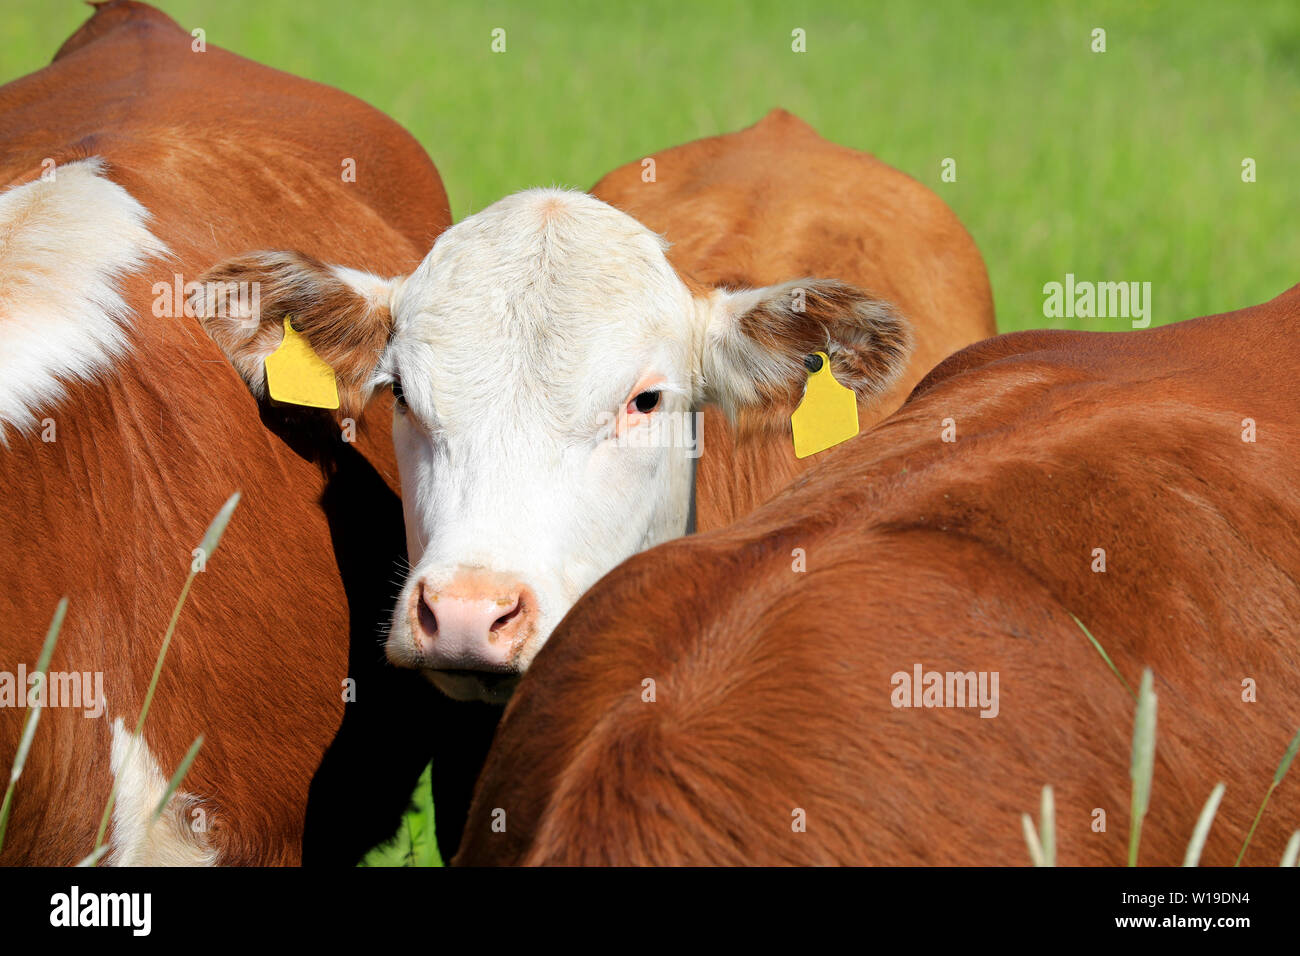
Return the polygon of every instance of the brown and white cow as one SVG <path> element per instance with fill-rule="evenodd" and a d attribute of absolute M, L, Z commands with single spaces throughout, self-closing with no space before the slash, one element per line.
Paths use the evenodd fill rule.
<path fill-rule="evenodd" d="M 403 550 L 389 422 L 360 423 L 350 444 L 329 421 L 309 425 L 258 405 L 193 315 L 183 315 L 183 284 L 248 245 L 292 246 L 310 255 L 390 274 L 411 269 L 451 217 L 439 175 L 417 142 L 387 118 L 344 93 L 268 69 L 211 46 L 202 51 L 170 18 L 140 3 L 101 4 L 46 68 L 0 88 L 0 628 L 0 672 L 32 668 L 59 597 L 71 600 L 52 668 L 102 677 L 105 710 L 94 720 L 78 709 L 46 708 L 18 787 L 3 853 L 4 863 L 70 864 L 89 854 L 114 773 L 121 787 L 110 831 L 111 863 L 294 863 L 304 858 L 350 863 L 392 831 L 446 716 L 427 682 L 384 666 L 377 643 Z M 193 584 L 139 746 L 128 761 L 128 744 L 164 631 L 206 525 L 236 489 L 244 495 L 217 555 Z M 165 820 L 148 833 L 152 805 L 197 735 L 207 738 Z M 0 764 L 7 776 L 27 709 L 0 708 Z M 390 730 L 418 720 L 428 732 L 399 739 Z M 343 704 L 347 678 L 356 680 L 356 703 Z"/>
<path fill-rule="evenodd" d="M 790 112 L 778 109 L 750 128 L 653 153 L 653 182 L 645 160 L 632 162 L 603 177 L 590 192 L 626 212 L 669 240 L 668 258 L 680 272 L 707 287 L 739 288 L 767 286 L 803 275 L 834 277 L 873 292 L 911 322 L 913 350 L 907 367 L 883 396 L 859 408 L 863 431 L 899 407 L 923 375 L 953 352 L 996 333 L 992 298 L 984 263 L 970 235 L 948 206 L 926 187 L 871 155 L 830 142 Z M 723 527 L 761 504 L 822 456 L 796 460 L 789 438 L 788 408 L 740 408 L 734 428 L 717 407 L 705 407 L 703 455 L 697 460 L 697 531 Z"/>
<path fill-rule="evenodd" d="M 724 523 L 774 492 L 801 470 L 791 447 L 790 415 L 803 393 L 807 355 L 826 351 L 835 377 L 856 392 L 867 425 L 896 407 L 913 384 L 942 356 L 994 331 L 986 271 L 970 237 L 938 197 L 870 156 L 828 143 L 790 114 L 776 111 L 751 129 L 675 148 L 657 156 L 655 182 L 642 182 L 639 162 L 607 176 L 594 190 L 635 216 L 586 193 L 538 188 L 507 197 L 446 231 L 414 272 L 391 280 L 287 252 L 254 252 L 223 263 L 207 275 L 212 284 L 258 281 L 262 290 L 260 321 L 198 296 L 207 328 L 259 396 L 265 390 L 263 360 L 279 344 L 281 316 L 291 312 L 316 351 L 334 367 L 347 405 L 363 407 L 373 389 L 391 385 L 400 396 L 393 431 L 401 475 L 411 571 L 393 617 L 386 650 L 393 663 L 422 669 L 454 698 L 503 701 L 567 610 L 599 577 L 630 555 L 691 530 L 692 492 L 704 528 Z M 696 410 L 715 409 L 700 431 Z M 693 467 L 702 449 L 698 487 Z"/>
<path fill-rule="evenodd" d="M 625 562 L 582 599 L 534 663 L 505 711 L 467 823 L 458 863 L 780 864 L 1012 864 L 1028 862 L 1020 814 L 1037 811 L 1040 787 L 1053 786 L 1061 864 L 1121 864 L 1128 846 L 1133 699 L 1071 616 L 1084 622 L 1132 688 L 1151 667 L 1158 704 L 1154 779 L 1139 862 L 1176 866 L 1215 782 L 1227 788 L 1201 861 L 1232 863 L 1300 719 L 1300 399 L 1292 340 L 1300 317 L 1299 285 L 1271 302 L 1237 312 L 1126 334 L 1026 332 L 989 339 L 941 363 L 898 412 L 731 528 L 667 543 Z M 1300 785 L 1293 768 L 1270 802 L 1244 862 L 1275 865 L 1300 819 Z M 929 699 L 930 673 L 940 674 L 944 693 Z"/>

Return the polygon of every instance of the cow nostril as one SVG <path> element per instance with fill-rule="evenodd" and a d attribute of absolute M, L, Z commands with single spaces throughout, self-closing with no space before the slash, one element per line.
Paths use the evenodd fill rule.
<path fill-rule="evenodd" d="M 516 597 L 511 608 L 504 614 L 497 618 L 490 628 L 491 632 L 496 632 L 505 627 L 521 613 L 522 607 L 522 602 L 520 598 Z"/>
<path fill-rule="evenodd" d="M 422 594 L 419 602 L 418 611 L 418 618 L 421 629 L 427 634 L 431 636 L 436 635 L 438 628 L 438 624 L 436 616 L 429 604 L 427 596 Z"/>

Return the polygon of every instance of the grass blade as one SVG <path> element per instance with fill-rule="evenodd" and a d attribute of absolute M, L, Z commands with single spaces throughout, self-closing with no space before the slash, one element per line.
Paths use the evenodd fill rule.
<path fill-rule="evenodd" d="M 222 536 L 241 498 L 241 492 L 236 492 L 228 498 L 210 524 L 199 546 L 205 558 L 210 558 L 216 551 Z"/>
<path fill-rule="evenodd" d="M 109 851 L 109 847 L 102 846 L 97 848 L 75 865 L 78 867 L 95 867 L 103 856 Z"/>
<path fill-rule="evenodd" d="M 167 804 L 178 789 L 181 782 L 189 770 L 205 740 L 201 733 L 194 741 L 169 782 L 164 794 L 154 811 L 152 821 L 156 822 L 161 816 Z"/>
<path fill-rule="evenodd" d="M 1297 860 L 1300 855 L 1300 829 L 1292 834 L 1284 851 L 1280 866 L 1292 868 L 1297 866 Z"/>
<path fill-rule="evenodd" d="M 1207 839 L 1210 828 L 1226 788 L 1224 784 L 1220 782 L 1215 786 L 1202 811 L 1194 828 L 1193 834 L 1187 848 L 1183 864 L 1184 867 L 1198 867 L 1200 857 Z"/>
<path fill-rule="evenodd" d="M 48 681 L 46 677 L 49 665 L 68 607 L 68 600 L 66 596 L 59 601 L 46 635 L 37 663 L 36 673 L 42 674 L 41 694 L 26 716 L 23 730 L 11 770 L 3 801 L 0 805 L 0 849 L 2 849 L 17 782 L 21 775 L 31 746 L 48 691 Z"/>
<path fill-rule="evenodd" d="M 1033 867 L 1041 867 L 1045 865 L 1043 851 L 1039 836 L 1034 827 L 1032 817 L 1027 813 L 1022 813 L 1022 829 Z"/>
<path fill-rule="evenodd" d="M 1142 824 L 1148 809 L 1154 764 L 1157 700 L 1152 688 L 1153 676 L 1149 667 L 1143 673 L 1139 690 L 1134 732 L 1130 775 L 1132 786 L 1128 866 L 1136 867 Z"/>
<path fill-rule="evenodd" d="M 411 856 L 410 830 L 405 816 L 392 838 L 368 851 L 357 865 L 361 867 L 403 867 Z"/>
<path fill-rule="evenodd" d="M 165 658 L 172 640 L 179 617 L 197 572 L 192 564 L 191 569 L 186 579 L 172 614 L 160 648 L 138 721 L 127 751 L 126 759 L 129 764 L 136 745 L 142 738 L 143 728 L 154 696 Z M 236 492 L 228 498 L 209 525 L 199 546 L 205 561 L 214 553 L 240 499 L 240 493 Z M 118 781 L 115 777 L 97 832 L 94 850 L 98 851 L 102 846 L 117 796 Z"/>
<path fill-rule="evenodd" d="M 411 802 L 393 838 L 369 850 L 357 866 L 366 867 L 443 866 L 436 839 L 430 765 L 425 766 L 413 793 Z"/>
<path fill-rule="evenodd" d="M 426 767 L 419 780 L 414 796 L 414 807 L 410 815 L 412 821 L 412 837 L 413 865 L 421 867 L 440 867 L 444 865 L 437 846 L 430 763 Z"/>
<path fill-rule="evenodd" d="M 1092 645 L 1096 649 L 1110 669 L 1121 682 L 1130 695 L 1137 698 L 1131 686 L 1123 676 L 1104 649 L 1087 628 L 1077 617 L 1071 614 L 1072 618 L 1084 633 Z"/>
<path fill-rule="evenodd" d="M 1041 801 L 1040 840 L 1043 853 L 1044 866 L 1051 867 L 1056 867 L 1055 819 L 1054 795 L 1051 786 L 1044 786 Z"/>
<path fill-rule="evenodd" d="M 1260 820 L 1274 790 L 1278 787 L 1300 749 L 1300 729 L 1298 729 L 1291 741 L 1276 771 L 1273 779 L 1265 795 L 1235 862 L 1233 866 L 1239 866 L 1248 848 Z"/>

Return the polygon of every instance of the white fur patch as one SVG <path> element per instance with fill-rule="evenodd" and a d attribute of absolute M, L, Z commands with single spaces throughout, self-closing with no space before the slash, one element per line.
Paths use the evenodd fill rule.
<path fill-rule="evenodd" d="M 162 772 L 156 759 L 143 740 L 127 730 L 120 717 L 113 721 L 112 734 L 111 767 L 118 788 L 113 813 L 111 848 L 106 860 L 109 865 L 182 866 L 211 866 L 217 864 L 217 853 L 207 845 L 204 834 L 195 830 L 191 812 L 198 803 L 197 798 L 179 789 L 170 799 L 162 814 L 155 821 L 154 814 L 167 789 L 168 779 Z"/>
<path fill-rule="evenodd" d="M 149 258 L 167 254 L 166 246 L 145 227 L 150 213 L 123 188 L 106 177 L 98 157 L 57 166 L 52 179 L 28 182 L 0 193 L 0 444 L 7 444 L 6 427 L 13 426 L 21 433 L 37 424 L 40 412 L 64 396 L 66 380 L 91 381 L 127 349 L 125 326 L 130 314 L 117 284 L 121 277 L 139 269 Z"/>
<path fill-rule="evenodd" d="M 512 664 L 523 671 L 579 596 L 622 559 L 687 529 L 693 461 L 679 444 L 613 440 L 606 427 L 625 407 L 637 382 L 654 380 L 664 396 L 654 415 L 686 421 L 699 391 L 698 316 L 691 292 L 667 260 L 664 240 L 635 219 L 585 193 L 535 188 L 507 197 L 442 233 L 421 265 L 391 295 L 395 331 L 375 380 L 399 377 L 409 406 L 394 419 L 393 437 L 402 483 L 411 573 L 397 607 L 387 645 L 391 661 L 418 667 L 410 609 L 422 581 L 429 591 L 443 591 L 465 569 L 484 568 L 515 580 L 531 594 L 532 630 Z"/>
<path fill-rule="evenodd" d="M 704 384 L 708 398 L 717 403 L 731 419 L 735 420 L 741 406 L 759 401 L 758 384 L 775 384 L 790 376 L 788 356 L 775 356 L 739 330 L 739 318 L 758 306 L 771 294 L 771 290 L 761 288 L 737 291 L 715 290 L 698 303 L 705 314 L 699 324 L 704 328 L 705 342 L 701 350 Z"/>

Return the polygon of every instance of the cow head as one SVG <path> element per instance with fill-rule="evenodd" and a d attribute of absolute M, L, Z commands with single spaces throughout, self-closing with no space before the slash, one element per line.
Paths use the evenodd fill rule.
<path fill-rule="evenodd" d="M 820 349 L 830 356 L 834 376 L 863 397 L 886 390 L 904 369 L 911 345 L 908 327 L 887 304 L 837 281 L 804 279 L 766 288 L 735 290 L 693 288 L 668 262 L 665 242 L 631 217 L 584 193 L 547 189 L 512 195 L 445 231 L 413 274 L 388 280 L 287 252 L 257 252 L 220 264 L 204 277 L 205 289 L 232 282 L 258 282 L 260 315 L 229 315 L 198 291 L 194 309 L 259 398 L 265 390 L 263 359 L 279 345 L 285 314 L 335 372 L 344 408 L 359 409 L 374 390 L 390 385 L 396 397 L 393 437 L 400 468 L 411 570 L 395 611 L 386 651 L 395 664 L 421 668 L 454 698 L 504 699 L 564 614 L 588 587 L 627 556 L 687 531 L 693 475 L 693 411 L 714 402 L 734 418 L 748 409 L 786 420 L 803 393 L 805 356 Z"/>

